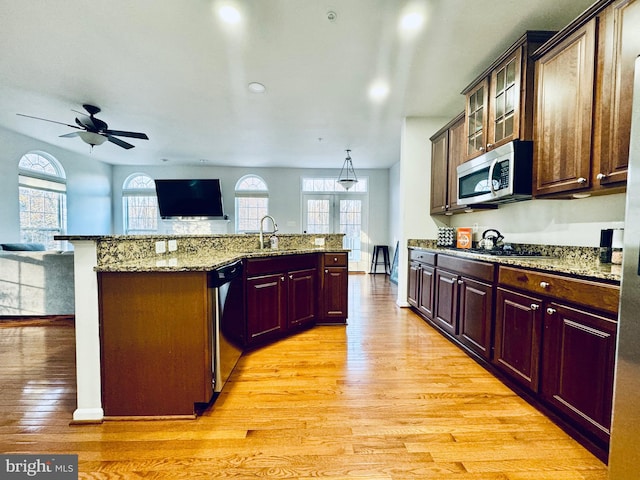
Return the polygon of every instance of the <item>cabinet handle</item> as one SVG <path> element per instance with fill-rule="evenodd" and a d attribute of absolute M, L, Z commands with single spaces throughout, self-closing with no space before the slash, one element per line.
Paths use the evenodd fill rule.
<path fill-rule="evenodd" d="M 551 285 L 547 282 L 543 281 L 539 283 L 540 287 L 545 289 L 549 287 Z"/>
<path fill-rule="evenodd" d="M 602 180 L 606 178 L 607 176 L 607 175 L 603 173 L 599 173 L 596 177 L 598 180 Z"/>
<path fill-rule="evenodd" d="M 541 307 L 537 304 L 533 303 L 530 306 L 531 310 L 537 310 Z"/>
<path fill-rule="evenodd" d="M 556 309 L 549 307 L 548 307 L 546 311 L 548 313 L 546 314 L 553 315 L 555 312 L 556 314 Z"/>
<path fill-rule="evenodd" d="M 587 183 L 587 179 L 583 177 L 581 177 L 577 179 L 577 183 L 582 184 L 583 184 Z"/>

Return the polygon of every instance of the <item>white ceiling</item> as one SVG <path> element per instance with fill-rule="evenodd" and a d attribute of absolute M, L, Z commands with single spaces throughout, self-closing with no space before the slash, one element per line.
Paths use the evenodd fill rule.
<path fill-rule="evenodd" d="M 349 147 L 355 168 L 386 168 L 399 161 L 401 124 L 404 116 L 452 117 L 463 110 L 464 100 L 460 91 L 527 30 L 558 30 L 592 4 L 592 0 L 269 0 L 237 0 L 244 19 L 235 28 L 222 24 L 215 13 L 220 2 L 209 0 L 0 0 L 0 126 L 75 152 L 89 154 L 89 146 L 77 138 L 58 138 L 74 129 L 15 115 L 21 113 L 72 124 L 83 102 L 103 108 L 98 117 L 113 129 L 146 132 L 150 140 L 128 140 L 137 147 L 127 151 L 109 143 L 95 147 L 91 157 L 113 164 L 164 165 L 200 164 L 246 166 L 287 166 L 311 168 L 339 168 Z M 398 21 L 406 9 L 418 6 L 427 13 L 423 30 L 409 39 L 399 34 Z M 387 80 L 391 89 L 386 101 L 376 104 L 368 99 L 367 88 L 375 79 Z M 267 89 L 265 94 L 249 93 L 247 83 L 262 82 Z M 338 15 L 333 23 L 326 16 L 330 10 Z"/>

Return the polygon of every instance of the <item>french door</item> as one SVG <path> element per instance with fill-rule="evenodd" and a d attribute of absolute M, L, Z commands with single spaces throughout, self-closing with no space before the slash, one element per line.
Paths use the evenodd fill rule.
<path fill-rule="evenodd" d="M 306 233 L 328 234 L 335 233 L 344 233 L 343 247 L 350 250 L 349 255 L 349 271 L 366 271 L 367 263 L 363 250 L 368 251 L 366 243 L 363 239 L 363 232 L 367 232 L 368 224 L 368 203 L 366 194 L 304 194 L 303 199 L 303 223 Z"/>

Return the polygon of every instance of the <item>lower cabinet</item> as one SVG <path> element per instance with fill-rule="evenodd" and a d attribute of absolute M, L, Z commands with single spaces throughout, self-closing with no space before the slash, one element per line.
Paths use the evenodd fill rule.
<path fill-rule="evenodd" d="M 494 352 L 493 362 L 504 372 L 521 385 L 534 392 L 538 392 L 539 379 L 540 351 L 542 332 L 542 299 L 499 288 L 497 291 Z"/>
<path fill-rule="evenodd" d="M 545 307 L 544 316 L 542 391 L 544 398 L 565 415 L 588 430 L 603 442 L 608 442 L 610 434 L 617 323 L 613 318 L 591 313 L 559 303 L 551 302 Z"/>
<path fill-rule="evenodd" d="M 410 250 L 409 256 L 408 293 L 408 303 L 417 309 L 422 316 L 429 320 L 433 319 L 434 288 L 435 284 L 435 272 L 436 254 L 417 250 Z"/>
<path fill-rule="evenodd" d="M 246 300 L 246 334 L 245 346 L 252 346 L 265 343 L 281 337 L 295 330 L 315 323 L 317 314 L 317 290 L 316 286 L 317 266 L 317 254 L 302 254 L 250 259 L 246 260 L 245 270 Z"/>
<path fill-rule="evenodd" d="M 493 318 L 493 300 L 494 296 L 493 287 L 495 268 L 494 264 L 444 255 L 438 255 L 437 266 L 435 273 L 435 289 L 433 309 L 433 324 L 451 336 L 456 338 L 463 346 L 486 359 L 490 359 L 491 353 L 491 338 Z"/>
<path fill-rule="evenodd" d="M 98 276 L 100 320 L 102 402 L 105 416 L 139 416 L 194 415 L 194 403 L 208 403 L 213 395 L 212 372 L 212 295 L 207 286 L 207 272 L 100 272 Z"/>
<path fill-rule="evenodd" d="M 321 273 L 320 294 L 320 306 L 317 321 L 324 324 L 345 324 L 348 316 L 348 258 L 347 253 L 326 253 L 321 255 L 320 269 Z"/>

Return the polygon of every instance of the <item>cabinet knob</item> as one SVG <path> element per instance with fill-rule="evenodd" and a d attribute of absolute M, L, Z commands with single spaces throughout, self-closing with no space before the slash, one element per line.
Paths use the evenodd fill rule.
<path fill-rule="evenodd" d="M 328 269 L 325 269 L 325 273 L 328 273 L 329 272 Z"/>
<path fill-rule="evenodd" d="M 551 285 L 547 282 L 543 281 L 539 283 L 540 287 L 545 289 L 549 287 Z"/>
<path fill-rule="evenodd" d="M 441 210 L 443 210 L 443 212 L 446 208 L 446 206 L 441 206 Z"/>
<path fill-rule="evenodd" d="M 281 282 L 284 282 L 285 281 L 285 277 L 283 276 L 281 276 Z"/>
<path fill-rule="evenodd" d="M 291 279 L 293 279 L 293 275 L 290 274 L 289 277 Z"/>
<path fill-rule="evenodd" d="M 456 282 L 460 285 L 461 285 L 465 282 L 461 279 L 460 279 Z"/>
<path fill-rule="evenodd" d="M 549 307 L 548 307 L 546 311 L 548 313 L 546 314 L 553 315 L 555 312 L 556 314 L 556 309 Z"/>
<path fill-rule="evenodd" d="M 334 263 L 337 263 L 338 259 L 337 257 L 334 257 Z"/>
<path fill-rule="evenodd" d="M 485 151 L 485 147 L 481 147 L 480 146 L 479 151 L 484 152 Z"/>
<path fill-rule="evenodd" d="M 606 178 L 607 176 L 607 175 L 603 173 L 599 173 L 596 177 L 598 180 L 602 180 Z"/>
<path fill-rule="evenodd" d="M 491 149 L 494 145 L 495 144 L 489 143 L 487 145 L 487 149 Z"/>
<path fill-rule="evenodd" d="M 531 310 L 537 310 L 541 307 L 537 304 L 533 303 L 530 306 Z"/>
<path fill-rule="evenodd" d="M 577 179 L 577 183 L 582 184 L 583 184 L 587 183 L 587 179 L 583 177 L 581 177 Z"/>

